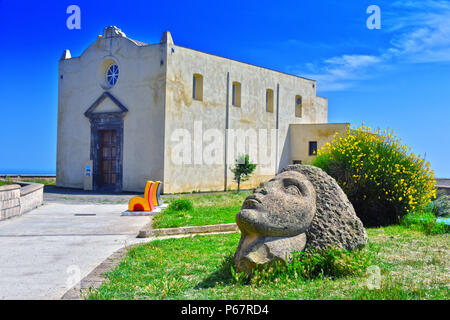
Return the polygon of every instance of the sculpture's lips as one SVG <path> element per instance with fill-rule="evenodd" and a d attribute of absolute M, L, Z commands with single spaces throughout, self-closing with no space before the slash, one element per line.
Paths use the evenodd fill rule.
<path fill-rule="evenodd" d="M 245 233 L 254 233 L 256 232 L 255 227 L 255 225 L 257 225 L 259 220 L 259 216 L 258 211 L 252 208 L 243 208 L 237 213 L 236 218 L 236 222 L 240 230 Z"/>
<path fill-rule="evenodd" d="M 242 209 L 252 209 L 257 207 L 261 205 L 262 204 L 260 200 L 255 197 L 254 195 L 251 195 L 247 197 L 242 206 Z"/>
<path fill-rule="evenodd" d="M 296 225 L 291 226 L 268 219 L 267 216 L 271 214 L 266 211 L 264 211 L 260 208 L 258 209 L 250 208 L 243 208 L 236 214 L 236 222 L 238 226 L 242 233 L 246 235 L 251 234 L 262 236 L 290 236 L 297 235 L 303 231 Z"/>

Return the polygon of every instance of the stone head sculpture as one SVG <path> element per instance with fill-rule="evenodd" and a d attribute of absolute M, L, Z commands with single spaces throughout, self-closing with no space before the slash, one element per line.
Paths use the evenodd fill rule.
<path fill-rule="evenodd" d="M 298 172 L 294 171 L 287 171 L 279 174 L 269 181 L 261 185 L 255 190 L 253 194 L 247 197 L 242 206 L 241 210 L 237 215 L 236 220 L 242 234 L 249 235 L 255 234 L 274 237 L 281 236 L 294 236 L 305 232 L 309 226 L 315 214 L 316 208 L 316 196 L 314 188 L 311 183 L 305 176 Z"/>
<path fill-rule="evenodd" d="M 324 249 L 332 246 L 350 250 L 363 246 L 366 242 L 366 233 L 362 223 L 356 215 L 352 206 L 345 194 L 333 179 L 320 169 L 312 166 L 304 165 L 293 165 L 285 168 L 271 180 L 260 185 L 244 202 L 241 210 L 235 218 L 242 235 L 238 248 L 235 254 L 235 262 L 238 270 L 249 273 L 254 269 L 275 261 L 287 261 L 291 258 L 294 251 L 302 251 L 309 247 L 320 249 Z"/>

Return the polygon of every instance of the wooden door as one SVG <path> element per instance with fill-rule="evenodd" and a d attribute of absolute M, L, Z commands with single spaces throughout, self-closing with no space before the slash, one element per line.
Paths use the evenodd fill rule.
<path fill-rule="evenodd" d="M 118 158 L 117 153 L 118 149 L 117 142 L 117 134 L 116 130 L 101 130 L 100 133 L 100 181 L 101 187 L 110 187 L 114 188 L 118 177 Z"/>

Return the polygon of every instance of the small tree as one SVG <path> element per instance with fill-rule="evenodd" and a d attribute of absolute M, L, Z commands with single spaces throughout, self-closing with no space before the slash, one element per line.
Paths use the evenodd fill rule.
<path fill-rule="evenodd" d="M 240 192 L 240 185 L 241 181 L 246 181 L 256 168 L 256 164 L 250 162 L 249 159 L 249 155 L 240 155 L 235 161 L 235 166 L 230 170 L 233 172 L 234 176 L 234 180 L 237 182 L 238 186 L 237 192 Z"/>

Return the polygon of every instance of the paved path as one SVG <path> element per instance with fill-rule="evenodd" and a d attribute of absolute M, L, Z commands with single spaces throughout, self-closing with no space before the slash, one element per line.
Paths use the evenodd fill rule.
<path fill-rule="evenodd" d="M 149 222 L 150 218 L 145 216 L 133 217 L 120 215 L 126 208 L 127 204 L 77 203 L 57 201 L 50 201 L 41 207 L 21 216 L 0 222 L 0 299 L 58 299 L 73 285 L 88 274 L 105 259 L 117 250 L 127 245 L 144 241 L 136 238 L 138 231 Z"/>
<path fill-rule="evenodd" d="M 44 201 L 49 202 L 61 202 L 74 204 L 83 203 L 119 204 L 127 204 L 130 198 L 136 195 L 143 196 L 143 194 L 141 193 L 124 192 L 115 194 L 87 191 L 76 189 L 65 188 L 49 185 L 44 187 Z M 177 198 L 187 196 L 191 197 L 209 195 L 228 194 L 233 191 L 216 191 L 212 192 L 199 192 L 187 194 L 176 194 L 160 195 L 165 203 L 169 199 Z M 241 192 L 250 190 L 241 189 Z"/>

